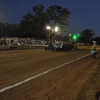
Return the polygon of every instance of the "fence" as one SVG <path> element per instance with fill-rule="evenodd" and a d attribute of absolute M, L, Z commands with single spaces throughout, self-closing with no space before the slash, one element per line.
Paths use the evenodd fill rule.
<path fill-rule="evenodd" d="M 16 50 L 21 49 L 19 50 L 24 49 L 42 49 L 43 48 L 44 49 L 46 45 L 2 45 L 1 47 L 0 45 L 0 50 L 14 50 L 14 49 Z"/>

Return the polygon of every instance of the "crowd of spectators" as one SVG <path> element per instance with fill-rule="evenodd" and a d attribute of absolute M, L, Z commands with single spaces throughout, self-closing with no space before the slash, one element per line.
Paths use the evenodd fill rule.
<path fill-rule="evenodd" d="M 39 44 L 43 44 L 41 45 L 46 44 L 46 41 L 42 40 L 36 40 L 32 38 L 21 38 L 15 37 L 7 38 L 4 37 L 0 38 L 0 45 L 26 45 Z"/>
<path fill-rule="evenodd" d="M 8 37 L 1 37 L 0 40 L 0 45 L 35 45 L 39 44 L 42 45 L 46 45 L 50 43 L 48 40 L 37 40 L 33 38 L 24 38 L 12 37 L 6 38 Z M 64 41 L 59 41 L 55 40 L 54 43 L 55 44 L 62 44 L 63 42 Z"/>

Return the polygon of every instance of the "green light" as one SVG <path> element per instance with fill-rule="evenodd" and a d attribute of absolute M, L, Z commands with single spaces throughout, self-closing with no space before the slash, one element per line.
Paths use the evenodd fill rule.
<path fill-rule="evenodd" d="M 73 39 L 77 39 L 77 36 L 75 35 L 74 34 Z"/>
<path fill-rule="evenodd" d="M 72 37 L 73 40 L 77 40 L 78 36 L 78 34 L 73 34 Z"/>

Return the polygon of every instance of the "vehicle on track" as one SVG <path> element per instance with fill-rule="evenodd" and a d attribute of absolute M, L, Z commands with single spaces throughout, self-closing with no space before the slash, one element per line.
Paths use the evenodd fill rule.
<path fill-rule="evenodd" d="M 49 43 L 48 46 L 45 47 L 45 50 L 51 50 L 58 51 L 56 50 L 62 51 L 69 50 L 73 50 L 77 48 L 77 46 L 71 43 L 58 44 L 55 44 Z"/>

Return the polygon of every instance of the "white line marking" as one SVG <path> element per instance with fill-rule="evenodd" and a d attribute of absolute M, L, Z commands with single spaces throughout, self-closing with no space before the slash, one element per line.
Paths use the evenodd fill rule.
<path fill-rule="evenodd" d="M 65 65 L 69 64 L 83 58 L 90 55 L 89 53 L 88 55 L 86 55 L 71 61 L 63 64 L 51 69 L 44 72 L 36 75 L 27 79 L 26 79 L 23 81 L 17 83 L 13 85 L 0 89 L 0 93 L 12 88 L 16 87 L 31 80 L 43 75 L 48 73 L 54 70 L 64 66 Z"/>

